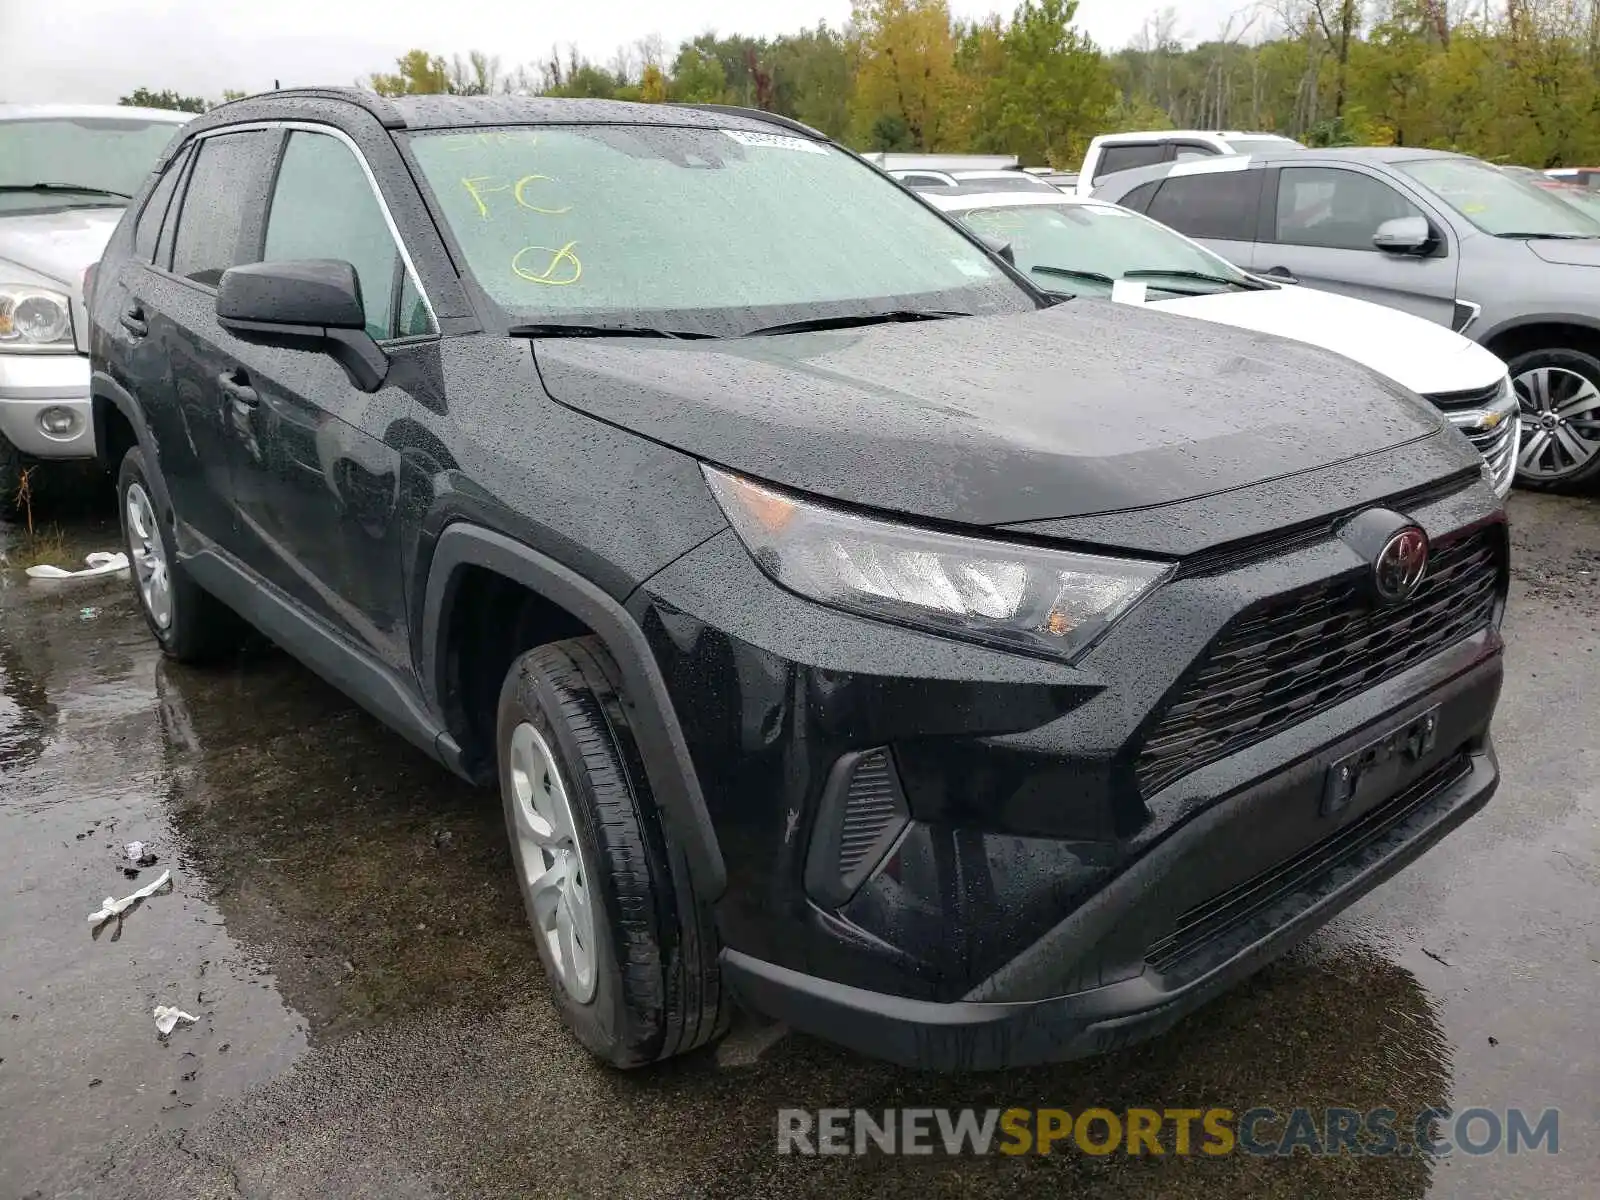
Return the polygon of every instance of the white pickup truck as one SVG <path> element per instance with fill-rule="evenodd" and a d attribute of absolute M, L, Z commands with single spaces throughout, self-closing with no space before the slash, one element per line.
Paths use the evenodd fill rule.
<path fill-rule="evenodd" d="M 1087 198 L 1101 179 L 1121 171 L 1187 158 L 1249 153 L 1301 145 L 1291 139 L 1272 133 L 1229 131 L 1164 130 L 1120 133 L 1097 136 L 1090 144 L 1076 183 L 1076 193 Z"/>

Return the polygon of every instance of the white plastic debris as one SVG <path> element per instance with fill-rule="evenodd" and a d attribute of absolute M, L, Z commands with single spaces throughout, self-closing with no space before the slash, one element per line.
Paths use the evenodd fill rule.
<path fill-rule="evenodd" d="M 122 913 L 140 899 L 148 898 L 170 882 L 171 870 L 164 870 L 158 878 L 146 886 L 119 900 L 108 897 L 103 900 L 101 908 L 95 912 L 90 914 L 88 920 L 91 925 L 98 925 L 109 919 Z"/>
<path fill-rule="evenodd" d="M 125 849 L 126 857 L 136 865 L 143 856 L 145 852 L 145 844 L 141 841 L 132 841 L 126 845 Z"/>
<path fill-rule="evenodd" d="M 85 559 L 86 567 L 75 571 L 70 571 L 56 566 L 45 564 L 31 566 L 26 569 L 26 575 L 32 578 L 55 580 L 89 578 L 114 574 L 127 571 L 129 567 L 128 557 L 125 553 L 95 552 L 87 555 Z"/>
<path fill-rule="evenodd" d="M 180 1022 L 190 1024 L 197 1022 L 198 1018 L 177 1008 L 163 1005 L 155 1007 L 153 1014 L 158 1031 L 161 1036 L 169 1036 Z"/>

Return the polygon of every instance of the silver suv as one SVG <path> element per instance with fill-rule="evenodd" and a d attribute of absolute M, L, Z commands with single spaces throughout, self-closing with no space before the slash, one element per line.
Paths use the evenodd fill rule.
<path fill-rule="evenodd" d="M 89 370 L 82 288 L 85 271 L 98 260 L 130 197 L 147 178 L 163 148 L 191 114 L 120 106 L 0 105 L 0 515 L 14 507 L 22 476 L 42 460 L 92 460 L 95 448 L 89 402 Z M 30 491 L 45 480 L 30 479 Z"/>
<path fill-rule="evenodd" d="M 1563 491 L 1587 490 L 1600 474 L 1600 242 L 1600 221 L 1546 192 L 1475 158 L 1416 148 L 1362 148 L 1276 151 L 1166 164 L 1112 175 L 1097 186 L 1093 195 L 1136 209 L 1203 242 L 1246 271 L 1402 308 L 1466 333 L 1509 363 L 1524 423 L 1517 478 L 1525 485 Z"/>

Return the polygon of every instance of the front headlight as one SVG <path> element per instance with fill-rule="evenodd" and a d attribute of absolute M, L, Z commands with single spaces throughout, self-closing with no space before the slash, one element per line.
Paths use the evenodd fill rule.
<path fill-rule="evenodd" d="M 15 349 L 72 349 L 70 302 L 66 295 L 38 287 L 0 283 L 0 349 L 10 350 Z"/>
<path fill-rule="evenodd" d="M 1032 654 L 1068 659 L 1084 650 L 1141 597 L 1173 571 L 1169 564 L 1130 560 L 965 537 L 868 518 L 803 499 L 706 466 L 703 474 L 735 531 L 765 574 L 786 588 L 822 604 L 951 636 Z"/>

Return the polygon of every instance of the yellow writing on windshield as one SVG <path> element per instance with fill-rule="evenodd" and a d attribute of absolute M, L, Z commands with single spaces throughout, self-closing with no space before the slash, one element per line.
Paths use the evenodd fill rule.
<path fill-rule="evenodd" d="M 577 241 L 570 241 L 558 249 L 535 245 L 523 247 L 513 258 L 511 265 L 513 272 L 521 278 L 529 282 L 552 286 L 563 286 L 576 283 L 582 275 L 582 265 L 574 251 Z M 542 255 L 549 255 L 539 270 L 531 269 L 540 264 Z M 535 255 L 525 265 L 524 256 Z"/>
<path fill-rule="evenodd" d="M 477 206 L 481 220 L 488 220 L 490 215 L 489 209 L 483 198 L 483 194 L 509 190 L 509 185 L 502 183 L 495 185 L 496 176 L 484 176 L 462 177 L 460 182 L 469 193 Z"/>
<path fill-rule="evenodd" d="M 513 189 L 514 198 L 519 206 L 534 212 L 547 215 L 561 215 L 571 211 L 571 204 L 558 208 L 546 208 L 533 204 L 525 197 L 524 192 L 527 185 L 535 181 L 558 182 L 551 177 L 540 174 L 529 174 L 518 180 Z"/>

